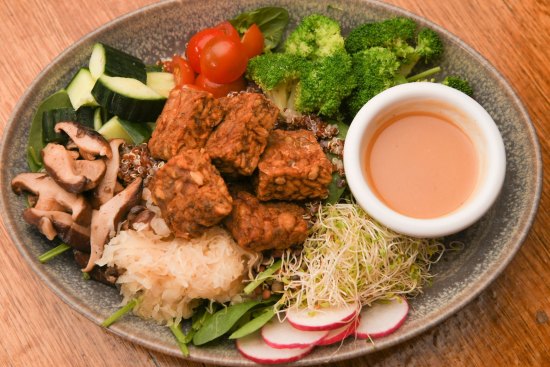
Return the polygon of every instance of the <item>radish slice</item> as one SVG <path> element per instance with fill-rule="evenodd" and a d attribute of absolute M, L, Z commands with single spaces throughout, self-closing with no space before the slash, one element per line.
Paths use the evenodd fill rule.
<path fill-rule="evenodd" d="M 291 348 L 302 348 L 314 345 L 324 338 L 328 333 L 328 331 L 305 331 L 296 329 L 286 320 L 282 322 L 275 318 L 261 328 L 261 335 L 265 342 L 265 343 L 274 348 L 282 349 Z"/>
<path fill-rule="evenodd" d="M 287 320 L 296 328 L 300 330 L 308 331 L 331 330 L 339 328 L 350 322 L 357 315 L 359 308 L 356 304 L 350 304 L 343 307 L 330 307 L 314 310 L 291 308 L 287 310 Z"/>
<path fill-rule="evenodd" d="M 358 338 L 378 338 L 389 335 L 400 327 L 404 322 L 409 310 L 408 302 L 403 297 L 396 297 L 387 303 L 376 303 L 371 307 L 365 307 L 360 314 L 361 319 L 355 333 Z"/>
<path fill-rule="evenodd" d="M 309 346 L 304 348 L 282 349 L 275 349 L 266 344 L 260 335 L 260 331 L 236 340 L 236 347 L 243 356 L 257 363 L 268 364 L 273 364 L 293 362 L 299 360 L 310 352 L 313 348 L 313 346 Z"/>
<path fill-rule="evenodd" d="M 359 317 L 350 323 L 344 326 L 337 329 L 331 330 L 329 332 L 322 340 L 317 343 L 317 345 L 328 345 L 340 342 L 349 336 L 354 334 L 359 322 Z"/>

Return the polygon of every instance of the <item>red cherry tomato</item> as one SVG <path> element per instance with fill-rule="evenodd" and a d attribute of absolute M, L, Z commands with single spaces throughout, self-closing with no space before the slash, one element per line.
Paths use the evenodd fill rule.
<path fill-rule="evenodd" d="M 195 80 L 195 74 L 188 62 L 182 57 L 178 55 L 174 55 L 171 61 L 170 65 L 171 71 L 173 74 L 177 89 L 187 84 L 193 84 Z"/>
<path fill-rule="evenodd" d="M 218 29 L 222 30 L 227 36 L 231 37 L 234 41 L 239 42 L 240 42 L 240 37 L 238 32 L 229 21 L 224 21 L 216 26 L 215 28 Z"/>
<path fill-rule="evenodd" d="M 230 36 L 224 35 L 222 36 L 216 36 L 207 42 L 202 52 L 200 60 L 202 73 L 210 80 L 216 83 L 223 84 L 233 82 L 243 75 L 246 69 L 248 58 L 243 46 L 240 42 L 235 42 Z"/>
<path fill-rule="evenodd" d="M 230 83 L 224 84 L 220 84 L 213 82 L 207 78 L 206 78 L 204 74 L 199 74 L 196 79 L 195 85 L 202 90 L 204 90 L 213 94 L 215 98 L 219 98 L 225 96 L 231 92 L 235 92 L 243 90 L 246 88 L 246 83 L 243 77 L 241 77 L 234 81 Z"/>
<path fill-rule="evenodd" d="M 186 50 L 187 60 L 188 58 L 189 63 L 195 72 L 200 73 L 201 71 L 200 62 L 200 58 L 203 49 L 206 44 L 214 37 L 220 35 L 225 35 L 225 32 L 223 30 L 214 28 L 208 28 L 203 30 L 202 30 L 192 36 L 188 43 Z"/>
<path fill-rule="evenodd" d="M 264 46 L 264 37 L 259 27 L 254 23 L 244 34 L 242 38 L 242 43 L 246 51 L 249 58 L 259 55 L 263 52 Z"/>

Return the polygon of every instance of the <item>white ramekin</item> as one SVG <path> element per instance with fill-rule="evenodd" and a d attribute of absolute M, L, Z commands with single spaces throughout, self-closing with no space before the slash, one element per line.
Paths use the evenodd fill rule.
<path fill-rule="evenodd" d="M 347 181 L 357 203 L 362 207 L 374 218 L 382 224 L 400 233 L 417 237 L 439 237 L 458 232 L 476 222 L 491 206 L 498 196 L 504 181 L 506 165 L 505 149 L 500 133 L 494 121 L 484 108 L 473 99 L 461 92 L 438 83 L 414 82 L 393 87 L 379 94 L 367 102 L 357 114 L 352 122 L 346 137 L 344 153 L 344 164 Z M 477 152 L 479 170 L 477 183 L 471 195 L 460 207 L 449 213 L 439 217 L 427 219 L 420 219 L 406 216 L 391 209 L 377 197 L 366 179 L 364 169 L 365 150 L 371 138 L 381 124 L 393 115 L 402 113 L 423 111 L 435 113 L 448 117 L 460 127 L 471 138 Z"/>

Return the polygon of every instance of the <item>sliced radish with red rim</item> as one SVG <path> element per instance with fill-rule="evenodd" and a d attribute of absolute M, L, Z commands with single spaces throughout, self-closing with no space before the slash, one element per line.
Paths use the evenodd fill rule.
<path fill-rule="evenodd" d="M 257 363 L 266 364 L 274 364 L 294 362 L 300 359 L 309 353 L 313 348 L 313 346 L 303 348 L 283 349 L 275 349 L 266 344 L 258 331 L 252 334 L 236 340 L 236 347 L 243 356 Z"/>
<path fill-rule="evenodd" d="M 288 309 L 286 315 L 288 320 L 295 328 L 306 331 L 333 330 L 341 327 L 348 323 L 355 318 L 359 310 L 358 304 L 350 304 L 345 306 L 320 308 L 315 310 L 292 308 Z"/>
<path fill-rule="evenodd" d="M 329 332 L 324 338 L 317 343 L 318 346 L 334 344 L 340 342 L 349 336 L 354 334 L 359 322 L 359 317 L 350 323 L 337 329 L 331 330 Z"/>
<path fill-rule="evenodd" d="M 378 302 L 369 307 L 364 307 L 360 314 L 360 321 L 355 333 L 358 338 L 378 338 L 389 335 L 399 328 L 404 322 L 407 316 L 409 310 L 409 306 L 406 300 L 401 297 L 396 297 L 391 300 L 382 302 Z"/>
<path fill-rule="evenodd" d="M 286 319 L 282 322 L 275 318 L 261 328 L 261 335 L 265 342 L 265 343 L 274 348 L 284 349 L 289 348 L 302 348 L 314 345 L 324 338 L 328 333 L 328 331 L 305 331 L 294 328 Z"/>

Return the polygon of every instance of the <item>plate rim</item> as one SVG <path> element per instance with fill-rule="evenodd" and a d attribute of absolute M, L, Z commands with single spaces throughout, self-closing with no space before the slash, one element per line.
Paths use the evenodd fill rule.
<path fill-rule="evenodd" d="M 467 305 L 498 278 L 514 257 L 525 241 L 536 218 L 542 192 L 543 180 L 543 165 L 539 140 L 534 126 L 527 110 L 513 87 L 502 73 L 495 68 L 486 58 L 451 32 L 428 19 L 397 6 L 376 0 L 356 0 L 359 2 L 408 17 L 433 29 L 442 34 L 481 64 L 483 68 L 493 75 L 512 102 L 521 119 L 525 121 L 528 135 L 535 154 L 535 170 L 534 181 L 536 186 L 532 201 L 526 208 L 525 220 L 520 225 L 515 244 L 498 263 L 484 271 L 489 277 L 483 279 L 479 278 L 468 286 L 468 293 L 457 302 L 446 307 L 445 312 L 441 312 L 423 325 L 399 337 L 391 340 L 378 342 L 376 348 L 371 345 L 342 353 L 336 353 L 329 359 L 322 357 L 315 358 L 314 353 L 291 365 L 310 365 L 351 359 L 394 346 L 417 336 L 439 324 L 449 317 L 455 314 Z M 115 18 L 79 38 L 48 63 L 26 88 L 13 109 L 4 128 L 0 148 L 0 157 L 5 160 L 7 152 L 7 138 L 15 128 L 15 119 L 26 100 L 30 98 L 33 91 L 60 62 L 69 53 L 77 49 L 88 40 L 112 27 L 145 11 L 177 4 L 193 3 L 193 0 L 165 0 L 139 8 Z M 98 325 L 103 321 L 100 315 L 79 299 L 67 293 L 63 285 L 41 268 L 41 264 L 30 254 L 10 217 L 1 217 L 7 234 L 27 263 L 51 291 L 76 312 Z M 111 326 L 108 331 L 131 342 L 162 353 L 188 360 L 205 363 L 239 366 L 256 364 L 243 358 L 238 360 L 222 360 L 216 357 L 210 358 L 206 353 L 195 359 L 192 354 L 188 357 L 183 357 L 175 342 L 171 347 L 135 335 L 122 323 Z M 7 193 L 10 187 L 6 168 L 3 164 L 0 173 L 0 183 L 3 191 L 0 197 L 0 208 L 7 213 Z"/>

